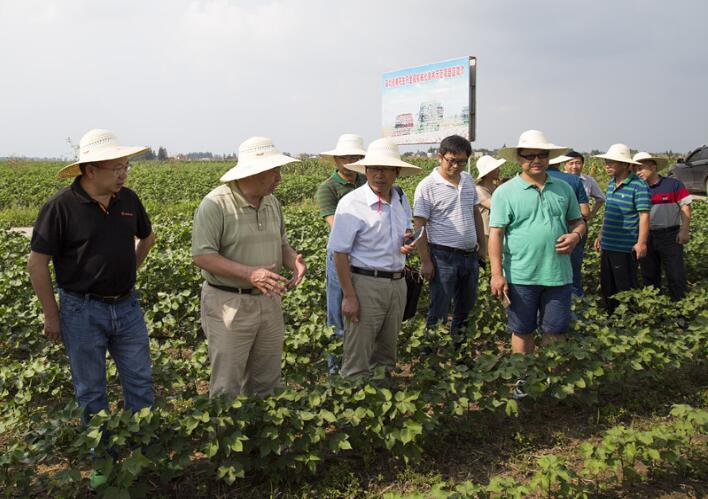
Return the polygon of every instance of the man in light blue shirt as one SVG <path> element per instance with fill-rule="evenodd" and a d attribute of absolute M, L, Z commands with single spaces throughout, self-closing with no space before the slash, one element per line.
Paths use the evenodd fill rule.
<path fill-rule="evenodd" d="M 328 249 L 334 252 L 336 271 L 343 291 L 342 312 L 344 319 L 344 352 L 340 374 L 345 377 L 367 375 L 377 367 L 384 367 L 388 372 L 395 367 L 397 339 L 404 313 L 406 298 L 406 285 L 403 276 L 406 254 L 414 248 L 404 243 L 405 234 L 411 229 L 411 209 L 407 198 L 393 186 L 397 176 L 417 174 L 420 168 L 401 160 L 397 145 L 385 137 L 371 143 L 363 160 L 348 165 L 349 169 L 366 175 L 367 183 L 344 196 L 337 206 Z"/>

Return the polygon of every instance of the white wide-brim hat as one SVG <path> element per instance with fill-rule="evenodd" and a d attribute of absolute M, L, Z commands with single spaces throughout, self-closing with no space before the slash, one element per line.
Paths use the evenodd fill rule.
<path fill-rule="evenodd" d="M 593 156 L 598 158 L 611 160 L 635 165 L 641 164 L 632 159 L 630 148 L 624 144 L 618 143 L 610 146 L 610 147 L 606 153 Z"/>
<path fill-rule="evenodd" d="M 549 161 L 549 165 L 556 165 L 564 163 L 573 159 L 575 158 L 569 156 L 563 155 L 561 155 Z"/>
<path fill-rule="evenodd" d="M 80 164 L 104 161 L 134 156 L 148 151 L 150 147 L 144 146 L 121 146 L 115 134 L 109 130 L 101 129 L 92 129 L 83 135 L 79 144 L 79 160 L 62 168 L 58 173 L 59 178 L 66 178 L 75 177 L 81 174 L 80 168 Z"/>
<path fill-rule="evenodd" d="M 220 179 L 221 182 L 227 182 L 242 179 L 248 177 L 291 163 L 300 161 L 283 154 L 275 147 L 271 138 L 263 137 L 251 137 L 239 145 L 238 160 L 236 165 L 225 173 Z"/>
<path fill-rule="evenodd" d="M 536 149 L 549 151 L 549 158 L 552 159 L 560 155 L 569 150 L 569 148 L 557 145 L 549 142 L 542 131 L 536 130 L 527 130 L 520 135 L 517 146 L 503 148 L 498 152 L 499 156 L 511 161 L 518 161 L 517 152 L 520 149 Z"/>
<path fill-rule="evenodd" d="M 489 155 L 483 155 L 477 160 L 476 165 L 478 172 L 477 179 L 480 179 L 499 167 L 507 161 L 504 159 L 497 159 Z"/>
<path fill-rule="evenodd" d="M 419 167 L 401 160 L 398 146 L 390 138 L 382 138 L 374 141 L 369 145 L 364 158 L 356 162 L 346 165 L 347 169 L 361 173 L 365 175 L 367 166 L 376 166 L 401 168 L 400 176 L 410 176 L 420 173 L 421 169 Z"/>
<path fill-rule="evenodd" d="M 644 160 L 651 160 L 655 162 L 658 170 L 664 168 L 668 165 L 668 159 L 661 157 L 655 157 L 650 154 L 646 152 L 637 152 L 632 159 L 636 162 L 640 162 Z"/>
<path fill-rule="evenodd" d="M 364 142 L 361 136 L 354 134 L 342 134 L 338 140 L 335 149 L 329 151 L 321 152 L 320 155 L 325 157 L 344 156 L 363 156 L 367 153 L 364 147 Z"/>

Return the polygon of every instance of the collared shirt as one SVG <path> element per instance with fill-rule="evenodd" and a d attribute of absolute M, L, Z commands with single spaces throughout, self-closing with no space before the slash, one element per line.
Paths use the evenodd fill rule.
<path fill-rule="evenodd" d="M 649 211 L 651 207 L 647 184 L 633 173 L 632 173 L 617 186 L 613 177 L 608 184 L 603 224 L 601 234 L 601 246 L 604 250 L 627 253 L 631 252 L 638 239 L 639 229 L 639 212 Z"/>
<path fill-rule="evenodd" d="M 349 182 L 340 176 L 336 169 L 330 177 L 320 184 L 317 190 L 316 198 L 319 208 L 320 216 L 324 218 L 335 214 L 337 205 L 341 198 L 358 187 L 366 183 L 366 176 L 356 173 L 355 183 Z"/>
<path fill-rule="evenodd" d="M 374 193 L 367 183 L 343 197 L 337 207 L 333 225 L 329 240 L 328 250 L 349 254 L 351 265 L 368 269 L 396 272 L 403 269 L 406 256 L 400 252 L 406 230 L 412 227 L 410 205 L 405 195 L 401 199 L 396 190 L 392 188 L 391 201 L 387 202 Z"/>
<path fill-rule="evenodd" d="M 691 203 L 693 199 L 681 181 L 675 178 L 659 176 L 659 180 L 656 184 L 648 186 L 651 203 L 650 220 L 650 229 L 653 230 L 681 226 L 681 219 L 680 215 L 682 207 Z"/>
<path fill-rule="evenodd" d="M 220 185 L 206 195 L 195 212 L 192 236 L 192 255 L 196 256 L 216 253 L 230 260 L 246 265 L 256 267 L 275 265 L 274 272 L 279 272 L 282 266 L 282 246 L 287 244 L 287 240 L 281 206 L 273 195 L 263 196 L 257 209 L 249 203 L 239 189 L 235 181 Z M 252 284 L 245 280 L 211 273 L 202 269 L 203 278 L 213 284 L 241 288 L 251 288 Z"/>
<path fill-rule="evenodd" d="M 547 170 L 547 174 L 564 181 L 569 184 L 572 188 L 579 204 L 588 204 L 589 200 L 582 181 L 578 176 L 566 172 L 562 172 L 553 166 L 549 166 Z"/>
<path fill-rule="evenodd" d="M 598 199 L 602 199 L 603 201 L 607 198 L 597 182 L 594 178 L 588 175 L 581 173 L 579 176 L 582 182 L 588 198 L 592 197 Z"/>
<path fill-rule="evenodd" d="M 461 177 L 457 186 L 442 177 L 436 168 L 417 185 L 414 197 L 414 216 L 427 219 L 426 228 L 427 240 L 432 243 L 467 250 L 474 250 L 477 245 L 477 237 L 474 216 L 474 206 L 479 203 L 474 182 L 470 174 L 466 172 L 461 172 Z"/>
<path fill-rule="evenodd" d="M 35 224 L 31 241 L 31 251 L 52 256 L 58 287 L 77 293 L 91 293 L 106 296 L 115 296 L 129 291 L 135 285 L 136 271 L 135 237 L 143 240 L 152 233 L 151 223 L 143 206 L 135 192 L 125 187 L 111 197 L 108 207 L 104 208 L 81 187 L 79 175 L 71 185 L 62 189 L 41 208 Z"/>
<path fill-rule="evenodd" d="M 484 201 L 491 200 L 493 192 L 496 187 L 492 187 L 490 190 L 488 187 L 477 184 L 475 186 L 479 203 L 478 207 L 481 215 L 484 226 L 485 235 L 488 236 L 489 234 L 489 225 L 490 209 L 487 208 L 482 204 Z"/>
<path fill-rule="evenodd" d="M 560 254 L 556 251 L 555 245 L 559 237 L 568 232 L 568 222 L 580 219 L 581 215 L 575 194 L 570 185 L 551 176 L 547 176 L 543 189 L 538 188 L 518 175 L 497 188 L 492 197 L 492 206 L 490 218 L 490 227 L 505 228 L 503 251 L 503 270 L 508 282 L 515 284 L 553 286 L 561 286 L 572 282 L 572 269 L 570 255 Z"/>

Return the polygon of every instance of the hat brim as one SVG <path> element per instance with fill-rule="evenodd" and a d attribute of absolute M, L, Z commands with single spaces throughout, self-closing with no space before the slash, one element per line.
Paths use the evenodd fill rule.
<path fill-rule="evenodd" d="M 224 183 L 234 180 L 238 180 L 252 176 L 290 163 L 299 162 L 298 160 L 282 154 L 277 154 L 253 161 L 249 163 L 245 162 L 240 162 L 229 170 L 220 178 L 220 182 Z"/>
<path fill-rule="evenodd" d="M 497 159 L 489 163 L 489 166 L 484 167 L 484 169 L 478 169 L 478 174 L 476 178 L 478 180 L 482 178 L 490 173 L 495 170 L 499 169 L 507 160 L 502 158 L 503 159 Z"/>
<path fill-rule="evenodd" d="M 605 159 L 635 165 L 639 165 L 642 164 L 630 158 L 625 158 L 608 154 L 601 154 L 599 155 L 594 155 L 593 158 Z"/>
<path fill-rule="evenodd" d="M 651 160 L 655 162 L 657 167 L 657 169 L 662 169 L 668 166 L 669 162 L 667 158 L 655 157 L 651 157 L 649 158 L 644 158 L 637 160 L 636 161 L 640 163 L 643 161 Z"/>
<path fill-rule="evenodd" d="M 556 157 L 549 161 L 549 165 L 558 165 L 569 161 L 575 158 L 572 157 L 563 155 L 560 155 Z"/>
<path fill-rule="evenodd" d="M 344 148 L 342 149 L 336 149 L 328 151 L 322 152 L 321 151 L 320 156 L 326 157 L 328 158 L 332 158 L 336 156 L 351 156 L 353 155 L 365 157 L 366 151 L 362 149 L 352 148 Z"/>
<path fill-rule="evenodd" d="M 81 164 L 92 163 L 101 161 L 105 161 L 138 155 L 148 151 L 150 148 L 146 146 L 134 147 L 136 146 L 115 146 L 108 148 L 99 150 L 92 154 L 90 154 L 76 162 L 68 165 L 59 170 L 57 174 L 59 178 L 68 178 L 75 177 L 81 174 L 80 167 Z"/>
<path fill-rule="evenodd" d="M 379 159 L 375 158 L 371 158 L 367 159 L 366 157 L 356 162 L 345 165 L 347 169 L 363 174 L 366 174 L 366 166 L 373 166 L 397 168 L 401 168 L 400 176 L 410 176 L 418 174 L 421 172 L 421 168 L 412 164 L 403 161 L 388 157 Z"/>
<path fill-rule="evenodd" d="M 562 155 L 571 149 L 567 147 L 557 146 L 553 144 L 529 144 L 529 145 L 509 147 L 499 149 L 498 156 L 510 161 L 518 162 L 517 150 L 521 149 L 536 149 L 549 151 L 549 160 Z"/>

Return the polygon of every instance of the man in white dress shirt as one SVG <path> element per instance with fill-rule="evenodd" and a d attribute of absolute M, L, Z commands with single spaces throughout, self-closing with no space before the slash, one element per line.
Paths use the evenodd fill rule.
<path fill-rule="evenodd" d="M 337 275 L 343 291 L 342 310 L 344 318 L 344 343 L 343 360 L 340 374 L 344 377 L 369 375 L 376 367 L 383 366 L 388 372 L 395 367 L 397 342 L 406 302 L 406 284 L 403 276 L 406 254 L 414 248 L 404 243 L 404 238 L 411 227 L 412 214 L 409 202 L 401 189 L 393 185 L 397 177 L 416 174 L 421 169 L 401 160 L 397 145 L 388 138 L 372 141 L 363 160 L 349 164 L 347 168 L 366 175 L 367 183 L 344 196 L 338 203 L 329 242 L 329 249 L 333 251 Z"/>

